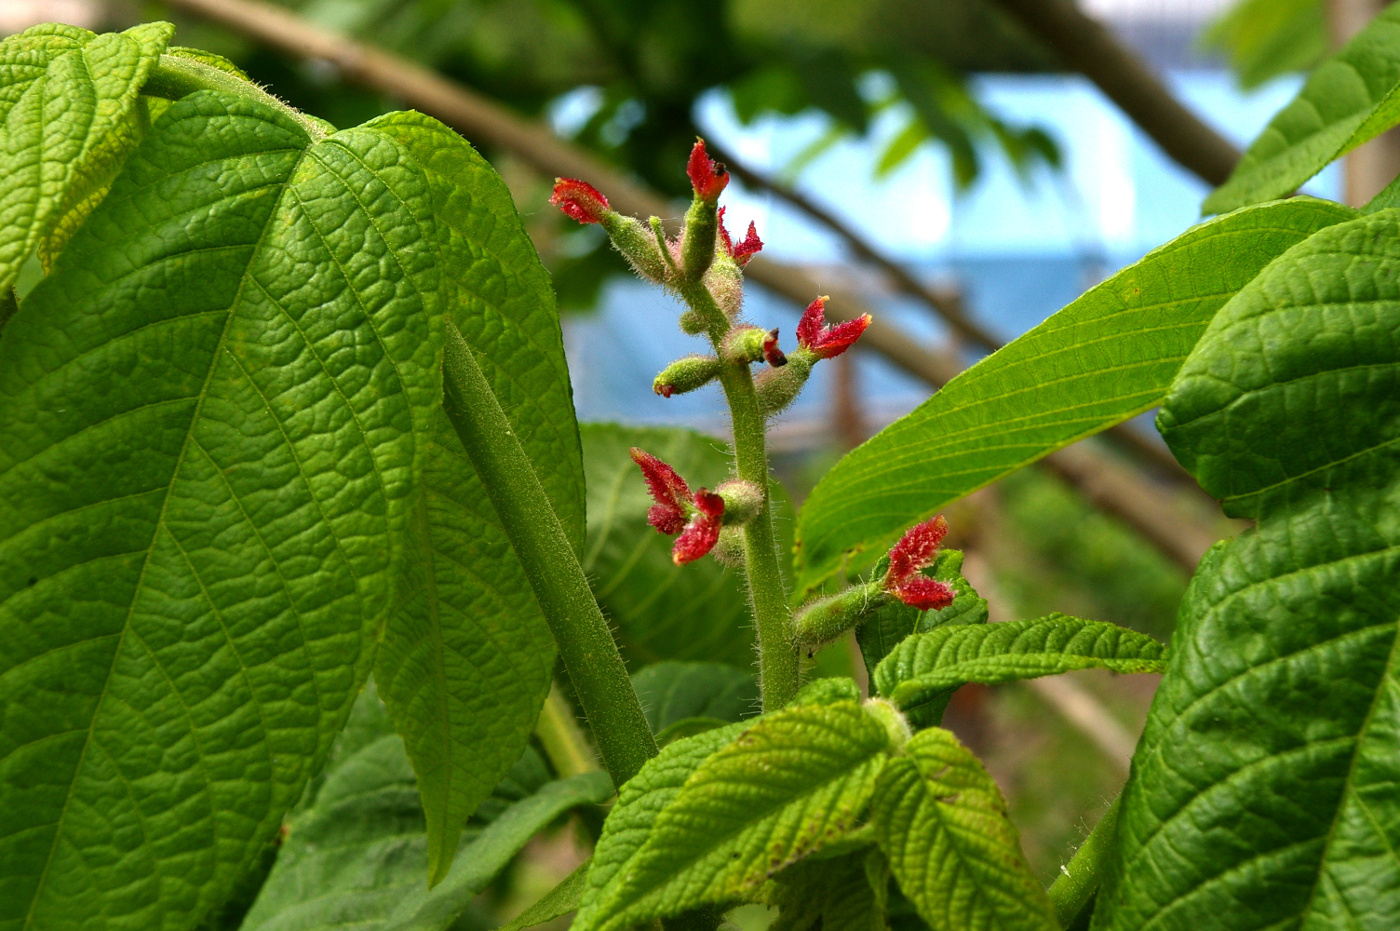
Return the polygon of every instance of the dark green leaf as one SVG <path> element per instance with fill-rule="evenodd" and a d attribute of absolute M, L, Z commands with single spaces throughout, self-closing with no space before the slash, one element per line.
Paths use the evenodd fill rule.
<path fill-rule="evenodd" d="M 776 905 L 781 911 L 769 931 L 887 931 L 886 910 L 890 872 L 888 863 L 879 851 L 868 850 L 831 858 L 812 859 L 798 863 L 776 876 L 770 904 Z"/>
<path fill-rule="evenodd" d="M 509 923 L 499 931 L 523 931 L 552 920 L 577 909 L 580 903 L 583 892 L 587 885 L 587 878 L 592 862 L 591 857 L 573 871 L 553 889 Z"/>
<path fill-rule="evenodd" d="M 869 564 L 908 527 L 960 497 L 1077 440 L 1158 405 L 1179 366 L 1218 309 L 1277 255 L 1324 227 L 1355 216 L 1355 212 L 1329 202 L 1297 199 L 1246 210 L 1202 224 L 1107 280 L 1028 333 L 958 376 L 921 406 L 842 459 L 820 482 L 803 506 L 798 525 L 798 592 L 809 593 L 827 580 Z"/>
<path fill-rule="evenodd" d="M 340 739 L 315 802 L 294 817 L 276 864 L 241 931 L 325 931 L 348 928 L 438 931 L 448 927 L 536 832 L 572 807 L 601 802 L 612 792 L 606 775 L 596 772 L 542 785 L 533 793 L 516 800 L 509 781 L 498 788 L 498 809 L 489 820 L 475 819 L 464 834 L 455 864 L 443 882 L 429 893 L 425 879 L 430 849 L 413 769 L 380 701 L 370 690 L 357 702 L 349 731 Z"/>
<path fill-rule="evenodd" d="M 931 702 L 945 703 L 953 690 L 969 682 L 989 684 L 1058 674 L 1076 669 L 1103 668 L 1122 673 L 1163 672 L 1165 648 L 1151 637 L 1107 623 L 1083 620 L 1056 613 L 1042 619 L 969 626 L 944 627 L 908 638 L 878 666 L 872 680 L 880 693 L 909 713 Z"/>
<path fill-rule="evenodd" d="M 650 820 L 645 840 L 626 861 L 626 869 L 591 878 L 574 931 L 617 931 L 654 918 L 675 915 L 696 907 L 752 899 L 764 882 L 778 871 L 847 834 L 868 802 L 892 739 L 884 724 L 853 700 L 827 704 L 802 704 L 765 716 L 701 763 L 662 811 Z M 628 807 L 620 800 L 612 818 L 628 816 Z M 601 864 L 609 836 L 605 834 L 596 855 Z M 727 730 L 709 732 L 691 740 L 704 741 Z"/>
<path fill-rule="evenodd" d="M 432 221 L 426 182 L 408 155 L 378 133 L 352 129 L 315 143 L 286 115 L 246 100 L 200 92 L 174 105 L 133 154 L 109 194 L 0 334 L 0 694 L 0 774 L 6 800 L 0 815 L 0 922 L 23 919 L 32 927 L 74 927 L 102 916 L 136 927 L 186 928 L 216 905 L 265 844 L 324 757 L 366 675 L 393 596 L 426 413 L 440 393 L 433 311 L 436 283 L 425 235 Z"/>
<path fill-rule="evenodd" d="M 53 24 L 38 25 L 0 42 L 0 214 L 0 288 L 11 288 L 25 259 L 36 249 L 48 267 L 65 243 L 106 192 L 123 160 L 140 139 L 137 106 L 140 89 L 175 29 L 168 22 L 141 25 L 119 34 L 98 35 L 76 27 Z"/>
<path fill-rule="evenodd" d="M 1395 751 L 1400 725 L 1400 520 L 1400 213 L 1390 210 L 1334 227 L 1288 253 L 1220 312 L 1174 384 L 1158 421 L 1173 451 L 1229 513 L 1257 520 L 1257 528 L 1212 549 L 1202 561 L 1184 601 L 1166 675 L 1156 696 L 1122 801 L 1116 861 L 1098 901 L 1096 928 L 1385 928 L 1400 911 L 1400 760 Z"/>
<path fill-rule="evenodd" d="M 958 931 L 1012 928 L 1022 931 L 1059 931 L 1050 901 L 1026 863 L 999 789 L 974 756 L 949 731 L 933 728 L 919 732 L 909 741 L 903 754 L 892 759 L 878 779 L 872 817 L 880 847 L 888 857 L 895 879 L 926 921 L 935 928 Z"/>
<path fill-rule="evenodd" d="M 435 416 L 415 518 L 415 545 L 406 597 L 387 628 L 375 671 L 384 699 L 413 760 L 428 819 L 432 881 L 446 874 L 463 824 L 524 748 L 549 688 L 554 662 L 554 643 L 525 574 L 455 430 L 439 409 Z M 424 168 L 432 194 L 438 242 L 443 307 L 468 338 L 576 548 L 584 536 L 581 458 L 560 329 L 548 280 L 505 187 L 493 169 L 456 133 L 421 113 L 395 113 L 367 125 L 402 144 Z"/>
<path fill-rule="evenodd" d="M 1246 152 L 1228 180 L 1205 199 L 1203 213 L 1219 213 L 1288 195 L 1334 160 L 1400 122 L 1400 7 L 1388 7 L 1333 57 L 1315 69 L 1293 102 L 1279 112 Z"/>
<path fill-rule="evenodd" d="M 658 733 L 683 719 L 709 718 L 728 723 L 756 714 L 760 707 L 759 689 L 753 673 L 720 663 L 682 662 L 671 661 L 648 666 L 633 676 L 633 685 L 654 732 Z"/>

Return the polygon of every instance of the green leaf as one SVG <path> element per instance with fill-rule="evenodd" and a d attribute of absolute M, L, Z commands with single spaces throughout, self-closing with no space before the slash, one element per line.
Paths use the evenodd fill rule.
<path fill-rule="evenodd" d="M 1013 928 L 1026 931 L 1059 931 L 1051 903 L 1026 863 L 1000 791 L 978 761 L 949 731 L 933 728 L 914 734 L 903 754 L 891 760 L 879 778 L 872 813 L 877 839 L 901 888 L 931 926 L 949 931 Z"/>
<path fill-rule="evenodd" d="M 683 662 L 670 661 L 647 666 L 632 677 L 633 684 L 653 731 L 657 733 L 684 719 L 711 718 L 727 723 L 756 714 L 760 708 L 759 690 L 753 673 L 720 663 Z"/>
<path fill-rule="evenodd" d="M 1245 153 L 1228 180 L 1205 199 L 1203 213 L 1223 213 L 1243 206 L 1286 196 L 1334 160 L 1400 122 L 1400 8 L 1389 8 L 1379 14 L 1370 24 L 1335 55 L 1315 69 L 1295 99 L 1278 113 Z"/>
<path fill-rule="evenodd" d="M 587 878 L 592 862 L 591 857 L 573 871 L 553 889 L 509 923 L 499 931 L 523 931 L 552 920 L 575 910 L 579 907 L 583 893 L 587 885 Z"/>
<path fill-rule="evenodd" d="M 76 27 L 53 24 L 38 25 L 0 42 L 0 217 L 0 289 L 11 288 L 25 259 L 37 248 L 46 268 L 108 189 L 124 158 L 140 139 L 137 106 L 140 89 L 175 29 L 170 23 L 140 25 L 120 34 L 97 35 Z"/>
<path fill-rule="evenodd" d="M 424 237 L 432 222 L 426 184 L 412 159 L 377 133 L 351 129 L 314 144 L 289 117 L 255 102 L 201 92 L 174 105 L 133 154 L 109 194 L 0 334 L 0 672 L 0 780 L 6 800 L 0 821 L 0 927 L 78 928 L 100 916 L 136 927 L 188 928 L 220 901 L 271 835 L 325 755 L 368 671 L 375 640 L 390 609 L 426 411 L 440 393 L 433 311 L 435 279 Z"/>
<path fill-rule="evenodd" d="M 275 866 L 241 928 L 245 931 L 318 931 L 351 927 L 386 931 L 397 928 L 427 931 L 447 928 L 536 832 L 571 808 L 603 801 L 612 791 L 606 775 L 595 772 L 541 785 L 532 793 L 513 800 L 510 782 L 501 785 L 492 800 L 498 809 L 488 821 L 474 820 L 463 836 L 457 861 L 445 880 L 429 893 L 424 879 L 428 857 L 428 840 L 412 767 L 382 705 L 370 690 L 356 704 L 350 727 L 361 734 L 339 742 L 314 803 L 294 817 Z"/>
<path fill-rule="evenodd" d="M 801 509 L 797 537 L 797 591 L 806 595 L 827 581 L 869 564 L 907 528 L 964 495 L 1069 444 L 1158 405 L 1179 366 L 1218 309 L 1275 257 L 1323 227 L 1354 217 L 1355 211 L 1323 201 L 1297 199 L 1242 211 L 1199 225 L 1096 287 L 1039 326 L 955 378 L 929 400 L 842 459 L 819 483 Z"/>
<path fill-rule="evenodd" d="M 849 854 L 833 859 L 813 859 L 800 862 L 784 871 L 775 878 L 772 901 L 781 911 L 768 931 L 818 931 L 822 929 L 839 929 L 843 931 L 887 931 L 886 910 L 890 872 L 888 863 L 879 851 L 870 850 Z"/>
<path fill-rule="evenodd" d="M 668 659 L 717 661 L 746 668 L 754 661 L 751 613 L 738 575 L 710 558 L 677 568 L 670 557 L 674 539 L 661 535 L 647 524 L 646 513 L 652 503 L 639 471 L 627 453 L 630 446 L 639 446 L 673 466 L 691 486 L 712 488 L 729 477 L 732 467 L 725 445 L 703 434 L 680 428 L 638 428 L 607 424 L 582 424 L 588 491 L 588 541 L 581 559 L 601 608 L 617 627 L 624 654 L 634 664 Z M 775 500 L 782 526 L 782 505 Z"/>
<path fill-rule="evenodd" d="M 908 638 L 878 666 L 872 680 L 880 692 L 907 713 L 927 703 L 947 698 L 953 690 L 969 682 L 989 684 L 1060 674 L 1074 669 L 1102 668 L 1121 673 L 1161 673 L 1165 666 L 1165 647 L 1149 636 L 1104 622 L 1090 621 L 1054 613 L 1041 619 L 968 626 L 945 627 Z"/>
<path fill-rule="evenodd" d="M 1329 33 L 1324 0 L 1241 0 L 1208 26 L 1202 37 L 1203 46 L 1225 52 L 1242 88 L 1253 89 L 1280 75 L 1309 70 L 1327 56 Z"/>
<path fill-rule="evenodd" d="M 434 883 L 447 873 L 463 824 L 524 748 L 549 688 L 555 658 L 554 643 L 524 571 L 457 433 L 439 408 L 435 415 L 415 518 L 414 551 L 407 597 L 388 625 L 375 670 L 385 701 L 413 760 L 428 819 L 430 875 Z M 394 113 L 367 125 L 402 144 L 425 169 L 436 215 L 443 306 L 470 342 L 577 551 L 583 542 L 584 496 L 580 449 L 559 322 L 548 279 L 500 177 L 459 135 L 431 118 L 415 113 Z"/>
<path fill-rule="evenodd" d="M 892 739 L 883 724 L 854 701 L 794 706 L 764 717 L 704 760 L 650 825 L 643 844 L 626 859 L 625 868 L 590 878 L 589 889 L 573 926 L 575 931 L 628 928 L 653 918 L 674 915 L 699 906 L 750 899 L 771 875 L 848 833 L 867 804 Z M 629 807 L 621 799 L 612 817 L 628 818 Z M 601 864 L 609 837 L 605 830 L 596 857 Z M 713 731 L 691 740 L 702 741 L 727 731 Z"/>
<path fill-rule="evenodd" d="M 1222 311 L 1181 371 L 1158 422 L 1177 457 L 1232 514 L 1257 520 L 1256 528 L 1208 552 L 1184 599 L 1166 675 L 1156 695 L 1122 803 L 1115 862 L 1095 920 L 1099 929 L 1202 927 L 1382 928 L 1400 911 L 1400 796 L 1396 736 L 1400 731 L 1400 520 L 1400 220 L 1393 209 L 1334 227 L 1288 253 Z"/>

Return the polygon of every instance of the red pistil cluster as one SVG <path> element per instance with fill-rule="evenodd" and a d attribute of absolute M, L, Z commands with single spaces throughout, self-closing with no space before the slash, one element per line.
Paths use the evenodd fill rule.
<path fill-rule="evenodd" d="M 733 258 L 740 267 L 746 266 L 753 256 L 763 249 L 763 244 L 756 231 L 756 225 L 751 221 L 749 225 L 745 239 L 736 245 L 724 225 L 723 218 L 726 207 L 719 207 L 718 212 L 718 228 L 720 240 L 725 253 Z"/>
<path fill-rule="evenodd" d="M 692 495 L 686 482 L 668 464 L 636 447 L 630 449 L 631 456 L 641 469 L 650 493 L 656 503 L 648 510 L 648 522 L 661 533 L 668 535 L 680 534 L 673 549 L 673 561 L 679 566 L 700 558 L 710 552 L 719 538 L 725 506 L 723 497 L 702 488 Z"/>
<path fill-rule="evenodd" d="M 954 600 L 955 592 L 948 584 L 923 575 L 921 570 L 931 564 L 948 529 L 947 521 L 941 515 L 912 527 L 889 552 L 889 567 L 883 582 L 885 590 L 905 604 L 922 611 L 947 607 Z"/>
<path fill-rule="evenodd" d="M 560 208 L 565 214 L 582 224 L 599 223 L 610 210 L 609 202 L 597 189 L 583 181 L 573 179 L 557 178 L 550 200 L 551 204 Z"/>
<path fill-rule="evenodd" d="M 866 314 L 857 319 L 843 322 L 833 327 L 824 324 L 824 304 L 827 297 L 818 297 L 805 310 L 798 324 L 796 331 L 799 346 L 810 350 L 822 359 L 832 358 L 841 354 L 859 339 L 871 321 L 870 315 Z"/>
<path fill-rule="evenodd" d="M 780 367 L 786 365 L 788 359 L 778 346 L 779 328 L 773 328 L 765 333 L 762 345 L 762 349 L 765 360 L 774 367 Z"/>
<path fill-rule="evenodd" d="M 687 174 L 691 182 L 695 194 L 707 203 L 714 203 L 729 182 L 729 175 L 722 164 L 716 162 L 708 156 L 703 139 L 697 139 L 687 162 Z"/>

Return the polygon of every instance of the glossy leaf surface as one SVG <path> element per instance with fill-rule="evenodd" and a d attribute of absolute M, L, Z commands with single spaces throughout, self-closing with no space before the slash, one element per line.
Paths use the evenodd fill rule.
<path fill-rule="evenodd" d="M 11 288 L 23 261 L 37 248 L 46 266 L 106 191 L 122 161 L 140 138 L 138 110 L 140 88 L 175 30 L 168 22 L 136 26 L 124 33 L 98 35 L 77 27 L 53 24 L 35 26 L 0 42 L 0 290 Z"/>
<path fill-rule="evenodd" d="M 547 693 L 554 664 L 554 643 L 523 569 L 462 443 L 440 408 L 434 417 L 416 512 L 407 598 L 389 623 L 376 666 L 376 680 L 415 766 L 428 820 L 430 870 L 434 881 L 446 874 L 463 824 L 524 748 Z M 559 323 L 548 279 L 499 176 L 457 133 L 418 113 L 395 113 L 368 124 L 401 143 L 425 169 L 435 213 L 442 306 L 470 342 L 576 549 L 582 544 L 584 519 L 581 456 Z"/>
<path fill-rule="evenodd" d="M 1204 201 L 1203 213 L 1219 213 L 1288 195 L 1336 159 L 1400 122 L 1400 9 L 1385 9 L 1340 51 L 1313 71 L 1297 97 L 1276 115 L 1248 149 L 1228 180 Z"/>
<path fill-rule="evenodd" d="M 803 506 L 798 526 L 797 589 L 801 594 L 872 562 L 908 527 L 964 495 L 1077 440 L 1157 406 L 1183 361 L 1218 309 L 1275 257 L 1323 227 L 1354 217 L 1356 212 L 1324 201 L 1296 200 L 1244 210 L 1197 226 L 1096 287 L 1034 329 L 958 376 L 922 405 L 846 456 L 822 479 Z"/>
<path fill-rule="evenodd" d="M 796 705 L 762 718 L 703 761 L 651 824 L 644 842 L 627 860 L 625 869 L 594 879 L 574 925 L 575 931 L 629 928 L 648 919 L 676 914 L 702 905 L 723 904 L 751 898 L 773 873 L 836 840 L 852 828 L 869 799 L 891 741 L 885 727 L 854 701 L 829 704 Z M 697 741 L 726 733 L 727 728 L 698 736 Z M 599 863 L 603 858 L 606 834 L 597 851 Z"/>
<path fill-rule="evenodd" d="M 947 931 L 991 931 L 996 928 L 1023 931 L 1059 931 L 1050 901 L 1025 861 L 999 789 L 974 756 L 949 731 L 933 728 L 918 732 L 905 747 L 905 753 L 892 759 L 879 778 L 872 815 L 880 848 L 887 855 L 896 881 L 930 926 Z"/>
<path fill-rule="evenodd" d="M 324 757 L 368 671 L 373 644 L 389 610 L 405 532 L 423 417 L 440 392 L 432 317 L 435 279 L 424 237 L 432 219 L 425 179 L 403 150 L 378 133 L 353 129 L 314 144 L 288 117 L 255 103 L 203 92 L 175 104 L 131 157 L 110 193 L 0 334 L 0 705 L 7 709 L 0 730 L 0 928 L 77 928 L 95 920 L 150 929 L 190 927 L 215 905 L 272 834 Z"/>
<path fill-rule="evenodd" d="M 1257 520 L 1257 528 L 1208 552 L 1188 589 L 1166 674 L 1156 696 L 1121 805 L 1117 857 L 1094 920 L 1099 929 L 1383 928 L 1400 912 L 1400 767 L 1395 750 L 1400 728 L 1400 520 L 1400 213 L 1389 210 L 1333 228 L 1291 251 L 1223 310 L 1183 368 L 1158 421 L 1175 453 L 1231 514 Z"/>

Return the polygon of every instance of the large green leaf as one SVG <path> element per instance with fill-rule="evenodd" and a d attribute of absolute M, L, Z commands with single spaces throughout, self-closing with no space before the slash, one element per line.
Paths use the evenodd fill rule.
<path fill-rule="evenodd" d="M 627 453 L 635 445 L 671 464 L 693 488 L 712 488 L 730 476 L 731 462 L 722 443 L 697 432 L 676 428 L 646 428 L 584 423 L 582 430 L 588 486 L 588 539 L 582 561 L 600 605 L 616 626 L 625 655 L 635 662 L 653 662 L 663 659 L 719 661 L 746 668 L 753 662 L 753 636 L 749 608 L 739 576 L 709 558 L 678 568 L 670 559 L 674 538 L 662 536 L 647 524 L 646 513 L 652 503 L 638 469 Z"/>
<path fill-rule="evenodd" d="M 456 864 L 442 883 L 429 893 L 424 879 L 428 858 L 428 841 L 414 776 L 401 739 L 391 728 L 384 707 L 370 691 L 356 705 L 352 725 L 373 731 L 369 740 L 340 741 L 314 803 L 294 817 L 274 868 L 242 926 L 242 931 L 324 931 L 353 927 L 381 931 L 393 928 L 435 931 L 448 927 L 533 834 L 573 806 L 602 802 L 611 792 L 610 780 L 599 772 L 533 786 L 521 797 L 506 784 L 498 788 L 491 819 L 474 819 L 464 834 Z"/>
<path fill-rule="evenodd" d="M 0 732 L 0 928 L 189 927 L 214 906 L 272 833 L 324 756 L 367 672 L 374 642 L 389 610 L 415 474 L 422 417 L 440 393 L 432 315 L 435 280 L 425 237 L 432 221 L 425 179 L 407 153 L 377 133 L 353 129 L 314 143 L 289 117 L 253 102 L 201 92 L 173 106 L 131 157 L 109 194 L 0 334 Z"/>
<path fill-rule="evenodd" d="M 106 190 L 124 158 L 140 137 L 137 109 L 140 88 L 175 30 L 168 22 L 134 27 L 125 33 L 98 35 L 76 27 L 53 24 L 38 25 L 0 42 L 0 290 L 11 288 L 25 259 L 38 248 L 47 265 Z"/>
<path fill-rule="evenodd" d="M 916 734 L 880 776 L 872 812 L 877 841 L 888 858 L 897 882 L 930 926 L 947 931 L 986 931 L 1003 928 L 1024 931 L 1059 931 L 1050 901 L 1026 863 L 1000 791 L 973 754 L 948 731 L 933 727 Z"/>
<path fill-rule="evenodd" d="M 885 726 L 854 700 L 833 703 L 796 705 L 764 717 L 702 762 L 662 811 L 651 820 L 644 842 L 626 859 L 624 868 L 593 878 L 574 924 L 575 931 L 622 930 L 653 918 L 674 915 L 704 905 L 720 905 L 751 898 L 772 874 L 838 839 L 854 827 L 870 796 L 892 740 Z M 602 863 L 608 837 L 605 833 L 595 857 Z M 623 798 L 612 816 L 628 816 Z M 727 732 L 728 728 L 699 735 L 697 741 Z"/>
<path fill-rule="evenodd" d="M 555 655 L 552 637 L 522 567 L 457 433 L 440 409 L 436 412 L 417 507 L 409 595 L 389 623 L 376 666 L 376 678 L 417 773 L 428 821 L 430 875 L 435 882 L 447 873 L 463 824 L 524 748 L 549 688 Z M 425 169 L 433 199 L 438 237 L 442 305 L 471 343 L 577 551 L 583 542 L 584 495 L 580 448 L 558 318 L 549 282 L 501 178 L 461 137 L 437 121 L 417 113 L 395 113 L 368 124 L 403 144 Z"/>
<path fill-rule="evenodd" d="M 1095 918 L 1098 929 L 1387 928 L 1400 912 L 1400 754 L 1396 754 L 1400 722 L 1400 457 L 1400 212 L 1390 210 L 1334 227 L 1288 253 L 1223 310 L 1183 368 L 1159 421 L 1174 452 L 1231 514 L 1257 520 L 1257 528 L 1211 550 L 1198 569 L 1183 606 L 1166 675 L 1157 693 L 1122 802 L 1116 861 Z"/>
<path fill-rule="evenodd" d="M 1181 363 L 1218 309 L 1277 255 L 1324 227 L 1354 217 L 1356 212 L 1329 202 L 1301 199 L 1246 210 L 1199 225 L 1101 284 L 1040 325 L 960 375 L 912 412 L 842 459 L 815 488 L 801 510 L 797 536 L 798 593 L 810 592 L 834 577 L 867 564 L 909 526 L 960 497 L 1050 453 L 1159 404 Z"/>
<path fill-rule="evenodd" d="M 908 712 L 929 702 L 945 699 L 953 690 L 969 682 L 989 684 L 1052 675 L 1077 669 L 1103 668 L 1122 673 L 1163 672 L 1165 647 L 1149 636 L 1110 624 L 1055 614 L 1040 619 L 988 624 L 944 627 L 909 637 L 877 667 L 873 680 L 880 693 Z"/>
<path fill-rule="evenodd" d="M 633 684 L 653 731 L 658 733 L 685 719 L 706 718 L 733 723 L 757 713 L 760 708 L 759 690 L 754 674 L 725 664 L 669 661 L 648 666 L 633 676 Z"/>
<path fill-rule="evenodd" d="M 1329 163 L 1400 122 L 1400 8 L 1388 8 L 1333 57 L 1315 69 L 1295 99 L 1275 116 L 1246 152 L 1228 180 L 1207 198 L 1203 205 L 1204 213 L 1222 213 L 1239 207 L 1289 195 Z"/>

